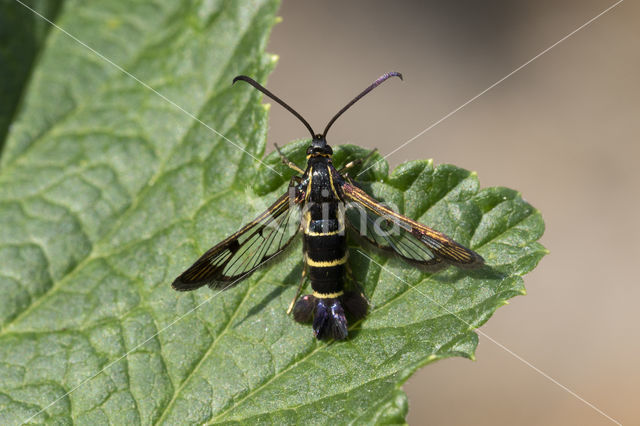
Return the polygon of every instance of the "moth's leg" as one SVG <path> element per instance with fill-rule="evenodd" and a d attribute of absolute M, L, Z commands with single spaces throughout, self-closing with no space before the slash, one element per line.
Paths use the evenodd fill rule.
<path fill-rule="evenodd" d="M 298 186 L 302 181 L 302 177 L 297 175 L 293 175 L 295 176 L 292 176 L 290 181 L 289 184 L 289 188 L 297 188 Z"/>
<path fill-rule="evenodd" d="M 304 170 L 303 170 L 285 156 L 280 149 L 277 144 L 274 144 L 277 151 L 281 158 L 283 164 L 287 165 L 290 168 L 296 171 L 301 174 L 304 174 Z"/>
<path fill-rule="evenodd" d="M 369 154 L 363 158 L 358 159 L 351 161 L 343 166 L 340 170 L 338 170 L 341 175 L 349 169 L 361 164 L 365 163 L 378 151 L 375 147 Z"/>
<path fill-rule="evenodd" d="M 351 290 L 364 295 L 364 291 L 362 287 L 359 283 L 354 277 L 353 272 L 349 263 L 348 261 L 345 265 L 347 281 L 349 282 L 351 286 Z"/>
<path fill-rule="evenodd" d="M 305 282 L 306 274 L 306 261 L 303 265 L 303 270 L 301 276 L 300 284 L 299 285 L 296 293 L 287 310 L 287 315 L 291 313 L 298 298 L 299 297 Z"/>
<path fill-rule="evenodd" d="M 350 283 L 356 283 L 356 282 L 353 277 L 353 273 L 350 265 L 348 261 L 345 264 L 345 268 L 347 279 Z"/>

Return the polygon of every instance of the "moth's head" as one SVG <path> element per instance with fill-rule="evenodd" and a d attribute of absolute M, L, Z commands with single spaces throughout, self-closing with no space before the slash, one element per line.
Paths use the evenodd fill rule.
<path fill-rule="evenodd" d="M 333 153 L 331 146 L 327 145 L 326 138 L 322 135 L 316 134 L 313 138 L 311 144 L 307 149 L 306 154 L 307 154 L 307 158 L 321 156 L 326 157 L 330 157 Z"/>

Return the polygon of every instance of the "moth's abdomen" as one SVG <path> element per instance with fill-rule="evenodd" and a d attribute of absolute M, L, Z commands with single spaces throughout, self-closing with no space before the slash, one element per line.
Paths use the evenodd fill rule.
<path fill-rule="evenodd" d="M 344 217 L 338 206 L 338 202 L 329 202 L 322 208 L 310 208 L 303 223 L 304 241 L 304 258 L 315 297 L 336 297 L 342 294 L 348 254 L 344 229 Z"/>

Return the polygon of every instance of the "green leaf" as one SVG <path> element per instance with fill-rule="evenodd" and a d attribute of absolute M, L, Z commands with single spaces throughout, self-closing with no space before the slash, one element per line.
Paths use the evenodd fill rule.
<path fill-rule="evenodd" d="M 35 59 L 51 27 L 47 22 L 25 7 L 14 0 L 0 0 L 0 153 L 3 146 L 8 128 L 19 106 L 21 97 Z M 55 19 L 63 0 L 26 0 L 25 4 L 50 20 Z"/>
<path fill-rule="evenodd" d="M 275 61 L 263 52 L 268 33 L 275 20 L 277 1 L 176 2 L 167 0 L 153 3 L 67 2 L 56 23 L 242 148 L 245 152 L 56 29 L 49 34 L 4 147 L 0 177 L 0 424 L 18 424 L 24 421 L 91 424 L 168 424 L 229 422 L 298 423 L 304 422 L 403 423 L 408 403 L 399 386 L 420 366 L 451 355 L 472 358 L 478 337 L 473 331 L 510 297 L 525 293 L 521 276 L 534 268 L 546 251 L 537 241 L 545 228 L 541 216 L 514 191 L 501 188 L 480 189 L 475 173 L 422 160 L 403 164 L 389 176 L 387 163 L 380 161 L 360 177 L 366 189 L 382 200 L 395 203 L 404 213 L 446 233 L 483 254 L 490 268 L 470 272 L 451 268 L 431 275 L 352 242 L 351 265 L 373 304 L 368 318 L 354 325 L 346 342 L 317 342 L 308 326 L 297 324 L 285 313 L 301 274 L 301 245 L 298 240 L 277 262 L 261 269 L 240 285 L 221 293 L 205 289 L 181 294 L 170 289 L 171 281 L 204 251 L 257 214 L 279 195 L 291 174 L 273 153 L 264 160 L 283 176 L 254 161 L 264 154 L 267 116 L 258 92 L 245 85 L 229 86 L 233 76 L 245 73 L 264 82 Z M 356 146 L 334 147 L 337 165 L 367 153 Z M 306 140 L 284 146 L 286 153 L 303 165 Z"/>

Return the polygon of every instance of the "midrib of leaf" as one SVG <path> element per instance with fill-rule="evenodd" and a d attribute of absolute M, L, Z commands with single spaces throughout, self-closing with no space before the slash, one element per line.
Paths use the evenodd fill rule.
<path fill-rule="evenodd" d="M 58 280 L 47 290 L 29 304 L 27 308 L 3 325 L 0 329 L 0 337 L 7 333 L 11 332 L 12 325 L 17 323 L 35 309 L 53 293 L 60 289 L 75 272 L 81 269 L 93 260 L 101 257 L 100 248 L 114 235 L 137 208 L 140 202 L 151 189 L 159 177 L 166 173 L 165 167 L 177 148 L 185 142 L 185 137 L 191 133 L 193 129 L 202 125 L 198 121 L 193 121 L 190 127 L 186 128 L 182 136 L 161 159 L 156 172 L 132 199 L 130 204 L 114 223 L 111 230 L 106 232 L 102 238 L 92 243 L 90 252 L 62 277 Z M 210 85 L 211 93 L 203 98 L 195 117 L 201 116 L 203 110 L 219 93 L 215 90 L 222 84 L 220 80 L 224 75 L 224 69 L 229 65 L 228 61 L 221 68 L 220 76 Z M 24 156 L 37 145 L 38 141 L 62 123 L 56 122 L 34 141 L 29 144 L 28 148 L 3 170 L 1 174 L 10 175 L 12 166 L 16 167 Z M 237 42 L 228 55 L 229 62 L 234 57 L 240 44 L 251 28 L 251 24 L 256 20 L 262 9 L 261 7 L 252 17 L 242 34 L 237 38 Z M 109 80 L 109 83 L 105 82 L 98 91 L 103 94 L 113 80 Z M 148 45 L 143 48 L 131 63 L 135 63 L 144 52 Z M 69 112 L 68 117 L 78 112 L 82 108 L 78 106 Z M 218 143 L 226 142 L 219 135 L 212 135 L 218 139 Z M 230 128 L 237 124 L 237 120 L 243 115 L 238 114 Z M 168 223 L 167 227 L 157 230 L 158 233 L 172 225 Z M 112 75 L 111 79 L 116 79 L 120 73 Z M 134 240 L 128 244 L 135 244 L 140 241 Z M 212 197 L 218 196 L 217 191 Z M 100 99 L 99 94 L 95 98 Z M 184 167 L 183 163 L 178 167 Z M 223 188 L 222 193 L 227 192 Z M 245 107 L 249 106 L 250 100 Z M 208 201 L 204 200 L 203 205 Z M 82 232 L 87 235 L 86 231 Z"/>

